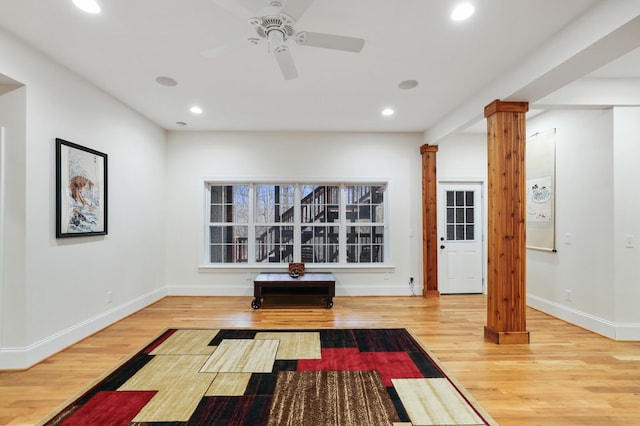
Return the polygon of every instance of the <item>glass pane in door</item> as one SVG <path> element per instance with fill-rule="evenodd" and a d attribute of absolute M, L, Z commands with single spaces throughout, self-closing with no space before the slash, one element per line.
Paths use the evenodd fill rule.
<path fill-rule="evenodd" d="M 475 191 L 468 191 L 460 190 L 458 191 L 446 191 L 446 230 L 446 239 L 449 241 L 475 241 L 475 217 L 474 213 Z"/>

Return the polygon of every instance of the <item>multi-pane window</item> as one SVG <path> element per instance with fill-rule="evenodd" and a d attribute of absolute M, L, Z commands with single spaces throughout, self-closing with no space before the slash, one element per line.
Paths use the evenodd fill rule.
<path fill-rule="evenodd" d="M 386 184 L 371 185 L 349 184 L 336 185 L 316 184 L 285 184 L 249 183 L 229 185 L 209 184 L 208 191 L 210 210 L 208 226 L 208 259 L 211 264 L 245 263 L 253 264 L 268 263 L 287 263 L 297 261 L 314 264 L 337 263 L 383 263 L 386 232 L 384 196 Z"/>
<path fill-rule="evenodd" d="M 445 195 L 446 199 L 446 239 L 449 241 L 466 241 L 475 240 L 474 191 L 446 191 Z"/>
<path fill-rule="evenodd" d="M 374 263 L 383 261 L 384 223 L 384 187 L 380 186 L 358 185 L 352 185 L 345 188 L 346 202 L 347 237 L 346 246 L 348 263 Z"/>
<path fill-rule="evenodd" d="M 248 255 L 249 194 L 249 185 L 211 185 L 209 189 L 210 206 L 209 211 L 209 262 L 214 263 L 246 263 Z"/>
<path fill-rule="evenodd" d="M 294 254 L 294 243 L 293 239 L 294 233 L 294 210 L 295 192 L 293 185 L 270 185 L 263 184 L 255 186 L 255 254 L 255 263 L 276 262 L 293 262 Z"/>
<path fill-rule="evenodd" d="M 339 198 L 340 190 L 339 186 L 315 185 L 301 185 L 301 200 L 300 204 L 301 214 L 301 261 L 305 263 L 336 263 L 340 261 L 339 239 L 340 205 Z"/>

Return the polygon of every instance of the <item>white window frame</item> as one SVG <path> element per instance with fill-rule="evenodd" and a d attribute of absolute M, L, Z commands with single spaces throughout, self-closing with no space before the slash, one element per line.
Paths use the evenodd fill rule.
<path fill-rule="evenodd" d="M 301 262 L 301 227 L 313 225 L 313 223 L 301 223 L 301 185 L 310 185 L 339 186 L 339 222 L 324 222 L 323 226 L 334 226 L 338 228 L 339 236 L 338 240 L 339 254 L 339 262 L 308 263 L 310 267 L 319 268 L 352 267 L 360 269 L 369 268 L 389 267 L 391 258 L 389 247 L 390 238 L 389 233 L 389 186 L 387 181 L 374 180 L 368 181 L 346 180 L 340 183 L 317 180 L 294 181 L 256 180 L 212 180 L 206 179 L 204 183 L 205 200 L 204 217 L 204 233 L 201 261 L 201 267 L 218 269 L 255 268 L 263 269 L 274 268 L 282 268 L 287 262 L 256 262 L 256 226 L 268 226 L 268 224 L 255 222 L 256 208 L 256 186 L 263 185 L 293 185 L 295 189 L 294 206 L 294 222 L 290 225 L 294 227 L 293 241 L 294 247 L 294 262 Z M 210 258 L 210 226 L 211 186 L 237 186 L 240 185 L 249 185 L 249 208 L 248 233 L 247 262 L 225 263 L 211 263 Z M 378 226 L 383 228 L 382 262 L 347 262 L 347 227 L 358 226 L 358 222 L 348 222 L 346 215 L 347 209 L 346 190 L 347 186 L 380 186 L 384 188 L 383 211 L 383 222 L 365 222 L 361 226 Z"/>

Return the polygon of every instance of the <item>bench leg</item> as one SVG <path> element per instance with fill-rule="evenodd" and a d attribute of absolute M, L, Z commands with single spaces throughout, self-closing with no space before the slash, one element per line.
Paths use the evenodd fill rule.
<path fill-rule="evenodd" d="M 259 309 L 261 306 L 261 298 L 257 297 L 255 297 L 251 303 L 251 307 L 255 310 L 255 309 Z"/>

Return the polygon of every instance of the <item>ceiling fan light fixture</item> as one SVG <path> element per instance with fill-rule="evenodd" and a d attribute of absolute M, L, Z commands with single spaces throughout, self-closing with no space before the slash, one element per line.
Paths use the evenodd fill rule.
<path fill-rule="evenodd" d="M 276 52 L 279 47 L 287 48 L 283 46 L 285 38 L 283 33 L 279 29 L 275 29 L 268 32 L 267 37 L 269 49 L 269 52 L 272 53 Z"/>
<path fill-rule="evenodd" d="M 73 0 L 73 4 L 78 8 L 83 11 L 87 13 L 93 14 L 97 14 L 101 12 L 101 8 L 96 0 Z"/>
<path fill-rule="evenodd" d="M 463 21 L 471 17 L 475 11 L 475 7 L 469 2 L 461 3 L 455 7 L 451 14 L 451 19 L 454 21 Z"/>

